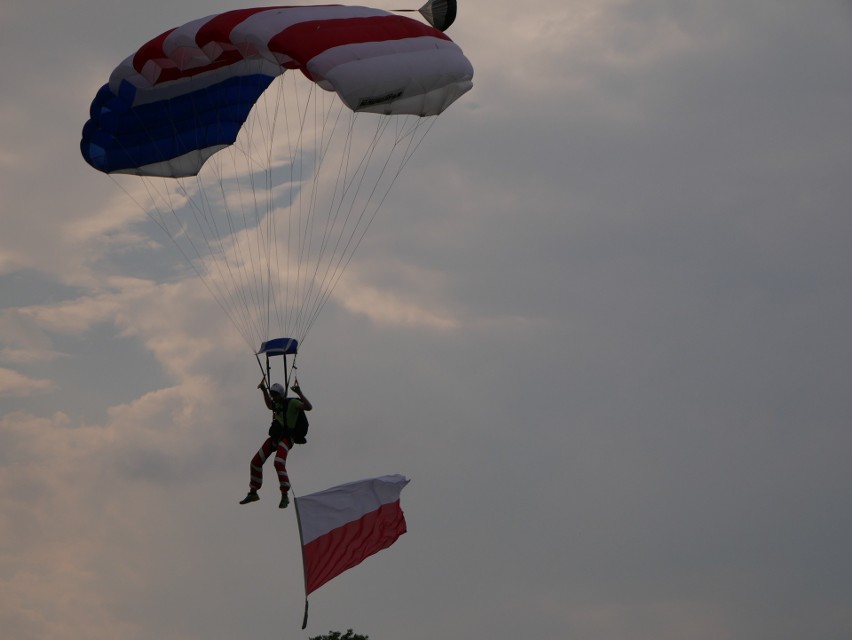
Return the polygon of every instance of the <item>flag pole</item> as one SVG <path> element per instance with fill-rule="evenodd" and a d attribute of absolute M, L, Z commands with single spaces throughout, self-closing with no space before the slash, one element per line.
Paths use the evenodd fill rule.
<path fill-rule="evenodd" d="M 306 567 L 305 561 L 303 537 L 301 521 L 299 512 L 298 501 L 293 490 L 293 500 L 299 534 L 300 546 L 303 569 L 303 576 L 305 592 L 305 604 L 303 620 L 301 628 L 304 630 L 307 624 L 309 604 L 308 601 L 307 582 Z"/>

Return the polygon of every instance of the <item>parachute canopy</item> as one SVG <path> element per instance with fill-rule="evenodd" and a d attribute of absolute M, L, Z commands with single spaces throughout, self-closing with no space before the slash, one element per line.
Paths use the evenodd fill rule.
<path fill-rule="evenodd" d="M 459 47 L 438 29 L 417 20 L 366 7 L 308 6 L 238 9 L 192 21 L 154 37 L 118 65 L 93 100 L 81 140 L 82 156 L 96 169 L 108 174 L 170 239 L 255 354 L 294 355 L 337 285 L 390 189 L 440 113 L 471 88 L 473 69 Z M 435 24 L 446 26 L 455 6 L 439 9 L 447 0 L 434 0 Z"/>
<path fill-rule="evenodd" d="M 345 105 L 354 111 L 394 114 L 437 115 L 472 87 L 473 68 L 457 46 L 439 30 L 413 20 L 372 8 L 340 6 L 314 6 L 240 9 L 196 20 L 155 37 L 114 69 L 109 82 L 96 95 L 82 136 L 81 151 L 87 162 L 100 171 L 173 177 L 194 176 L 209 157 L 233 142 L 253 106 L 274 79 L 288 69 L 298 69 L 323 89 L 336 92 Z"/>

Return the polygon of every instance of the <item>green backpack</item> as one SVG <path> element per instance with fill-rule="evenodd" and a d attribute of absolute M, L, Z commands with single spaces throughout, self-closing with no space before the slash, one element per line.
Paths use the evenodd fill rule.
<path fill-rule="evenodd" d="M 287 424 L 292 436 L 293 442 L 297 444 L 302 444 L 306 443 L 306 437 L 309 426 L 309 422 L 306 416 L 305 411 L 300 409 L 297 413 L 294 420 L 294 424 Z"/>

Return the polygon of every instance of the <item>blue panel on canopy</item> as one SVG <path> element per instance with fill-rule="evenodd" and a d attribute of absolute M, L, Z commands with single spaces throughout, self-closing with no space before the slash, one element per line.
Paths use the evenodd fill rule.
<path fill-rule="evenodd" d="M 266 89 L 274 78 L 263 74 L 257 74 L 229 78 L 211 86 L 193 90 L 170 98 L 133 106 L 138 90 L 126 81 L 122 81 L 118 95 L 114 95 L 108 84 L 103 86 L 97 94 L 90 108 L 90 120 L 84 125 L 81 142 L 81 150 L 85 159 L 96 169 L 108 173 L 138 168 L 176 158 L 192 151 L 233 144 L 239 131 L 258 98 Z"/>
<path fill-rule="evenodd" d="M 293 355 L 298 353 L 298 341 L 292 338 L 282 337 L 284 338 L 273 339 L 262 343 L 261 347 L 257 354 L 265 353 L 269 356 L 283 355 Z"/>

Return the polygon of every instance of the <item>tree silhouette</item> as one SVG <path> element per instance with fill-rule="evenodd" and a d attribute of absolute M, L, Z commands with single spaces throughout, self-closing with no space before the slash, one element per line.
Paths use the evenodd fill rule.
<path fill-rule="evenodd" d="M 355 633 L 354 634 L 352 629 L 348 629 L 344 635 L 337 631 L 331 631 L 327 634 L 317 636 L 309 638 L 309 640 L 369 640 L 368 636 Z"/>

